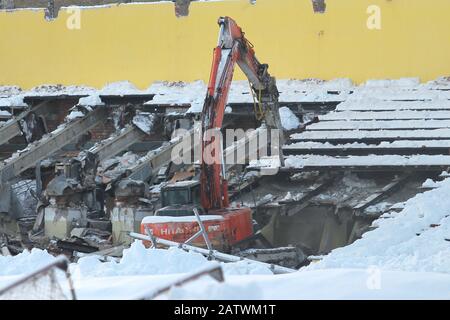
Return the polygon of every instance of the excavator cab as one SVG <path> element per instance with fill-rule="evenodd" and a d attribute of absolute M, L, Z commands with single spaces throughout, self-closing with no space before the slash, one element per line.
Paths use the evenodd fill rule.
<path fill-rule="evenodd" d="M 156 211 L 155 216 L 188 216 L 193 215 L 193 208 L 196 208 L 201 215 L 205 211 L 201 208 L 200 199 L 200 185 L 199 181 L 181 181 L 179 182 L 171 183 L 165 186 L 161 190 L 161 196 L 162 208 Z"/>

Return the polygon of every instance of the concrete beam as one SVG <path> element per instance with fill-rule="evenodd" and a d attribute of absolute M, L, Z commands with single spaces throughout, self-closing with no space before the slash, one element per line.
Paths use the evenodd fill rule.
<path fill-rule="evenodd" d="M 125 128 L 117 135 L 102 141 L 94 145 L 89 151 L 98 155 L 99 161 L 101 161 L 112 157 L 116 155 L 130 146 L 136 142 L 141 140 L 145 135 L 142 131 L 133 125 L 130 125 Z"/>
<path fill-rule="evenodd" d="M 59 150 L 64 146 L 76 139 L 87 131 L 91 129 L 100 122 L 105 120 L 109 113 L 107 108 L 103 107 L 98 107 L 84 117 L 76 120 L 66 125 L 64 129 L 57 129 L 42 139 L 32 144 L 23 152 L 4 161 L 0 166 L 0 184 L 13 180 L 23 172 L 32 167 L 38 162 L 48 157 L 55 152 Z"/>
<path fill-rule="evenodd" d="M 165 165 L 169 163 L 172 159 L 172 152 L 175 147 L 182 143 L 183 137 L 180 136 L 166 144 L 155 150 L 150 151 L 148 154 L 139 160 L 138 164 L 131 168 L 132 174 L 128 177 L 134 180 L 147 181 L 155 174 Z M 194 137 L 194 131 L 193 129 L 184 137 L 188 137 L 193 141 Z"/>
<path fill-rule="evenodd" d="M 33 112 L 40 116 L 43 112 L 43 110 L 47 105 L 48 101 L 39 104 L 35 107 L 22 113 L 16 117 L 11 120 L 0 126 L 0 145 L 7 143 L 11 139 L 18 135 L 22 135 L 22 130 L 20 125 L 20 121 L 26 117 L 30 112 Z"/>
<path fill-rule="evenodd" d="M 13 119 L 0 126 L 0 145 L 2 145 L 6 143 L 11 139 L 16 136 L 23 134 L 19 125 L 19 120 L 15 119 Z"/>

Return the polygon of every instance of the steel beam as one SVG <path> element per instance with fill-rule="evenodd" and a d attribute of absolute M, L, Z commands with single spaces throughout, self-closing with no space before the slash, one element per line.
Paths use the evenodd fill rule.
<path fill-rule="evenodd" d="M 20 175 L 24 171 L 34 166 L 38 162 L 48 157 L 55 152 L 59 150 L 64 146 L 76 139 L 87 131 L 91 129 L 100 122 L 105 120 L 109 113 L 107 107 L 99 107 L 82 118 L 76 120 L 66 125 L 64 129 L 57 129 L 42 139 L 29 145 L 30 146 L 18 156 L 14 156 L 4 161 L 0 166 L 0 183 L 4 183 L 9 181 Z"/>

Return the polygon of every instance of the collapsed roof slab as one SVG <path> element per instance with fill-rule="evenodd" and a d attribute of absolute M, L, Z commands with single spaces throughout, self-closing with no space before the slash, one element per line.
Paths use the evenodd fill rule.
<path fill-rule="evenodd" d="M 40 140 L 30 145 L 24 150 L 18 152 L 8 159 L 5 160 L 0 166 L 0 183 L 4 183 L 12 180 L 18 177 L 24 171 L 34 166 L 37 162 L 42 160 L 60 149 L 64 146 L 77 138 L 100 122 L 105 120 L 110 112 L 107 107 L 98 107 L 85 116 L 60 127 Z"/>

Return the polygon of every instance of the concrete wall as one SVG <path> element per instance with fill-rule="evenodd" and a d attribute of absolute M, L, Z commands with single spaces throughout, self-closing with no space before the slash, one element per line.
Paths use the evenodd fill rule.
<path fill-rule="evenodd" d="M 80 16 L 80 29 L 76 28 L 76 13 L 60 12 L 56 20 L 46 22 L 43 10 L 21 10 L 10 12 L 0 12 L 0 84 L 13 84 L 28 88 L 45 83 L 82 84 L 100 87 L 109 82 L 129 79 L 142 89 L 157 80 L 188 81 L 199 79 L 207 80 L 210 68 L 212 49 L 216 44 L 218 31 L 216 20 L 220 15 L 228 15 L 237 20 L 255 46 L 258 57 L 262 62 L 269 63 L 272 74 L 279 78 L 324 78 L 349 77 L 358 83 L 370 78 L 392 78 L 419 76 L 423 81 L 450 74 L 450 44 L 448 40 L 450 0 L 326 0 L 326 13 L 314 13 L 311 0 L 257 0 L 254 6 L 247 0 L 231 0 L 214 2 L 195 2 L 191 4 L 189 18 L 175 18 L 173 3 L 115 5 L 108 8 L 82 9 Z M 376 22 L 377 7 L 381 10 L 381 26 Z M 367 21 L 375 29 L 368 29 Z M 243 78 L 239 71 L 236 78 Z"/>

